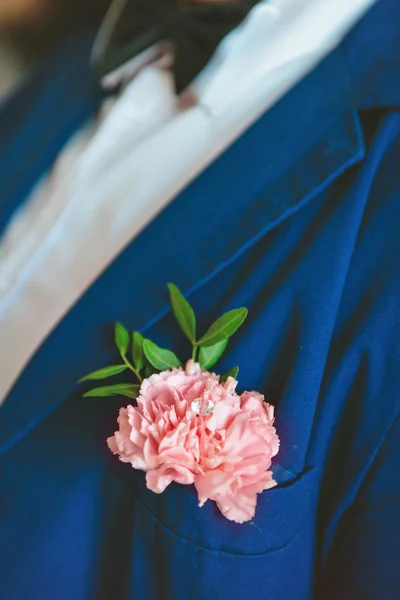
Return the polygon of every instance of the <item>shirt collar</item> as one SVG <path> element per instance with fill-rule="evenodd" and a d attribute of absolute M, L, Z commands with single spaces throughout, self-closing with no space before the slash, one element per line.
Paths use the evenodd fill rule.
<path fill-rule="evenodd" d="M 251 96 L 254 89 L 259 86 L 265 98 L 271 97 L 271 102 L 293 86 L 325 56 L 339 44 L 348 31 L 366 10 L 376 1 L 374 0 L 293 0 L 264 0 L 254 7 L 243 24 L 225 38 L 211 63 L 198 78 L 194 85 L 201 103 L 213 114 L 217 115 L 229 109 L 235 102 L 242 101 Z"/>
<path fill-rule="evenodd" d="M 341 41 L 349 29 L 376 0 L 354 0 L 350 3 L 346 0 L 262 0 L 251 11 L 242 24 L 225 37 L 207 66 L 191 85 L 189 91 L 208 112 L 215 116 L 223 113 L 239 102 L 246 103 L 247 98 L 251 98 L 255 90 L 265 98 L 265 109 L 308 72 Z M 168 45 L 165 52 L 158 46 L 147 50 L 104 78 L 103 82 L 106 87 L 114 87 L 122 82 L 127 82 L 150 63 L 169 53 Z"/>

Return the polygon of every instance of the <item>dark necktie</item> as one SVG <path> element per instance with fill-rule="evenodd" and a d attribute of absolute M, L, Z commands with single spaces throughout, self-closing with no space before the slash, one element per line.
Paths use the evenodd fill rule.
<path fill-rule="evenodd" d="M 174 50 L 174 61 L 172 69 L 175 78 L 176 92 L 181 92 L 207 64 L 220 41 L 233 29 L 238 26 L 258 0 L 242 0 L 235 2 L 217 2 L 184 4 L 175 0 L 116 0 L 110 10 L 115 14 L 108 20 L 113 21 L 106 46 L 95 59 L 94 64 L 97 73 L 100 78 L 108 74 L 150 47 L 162 41 L 171 42 Z"/>

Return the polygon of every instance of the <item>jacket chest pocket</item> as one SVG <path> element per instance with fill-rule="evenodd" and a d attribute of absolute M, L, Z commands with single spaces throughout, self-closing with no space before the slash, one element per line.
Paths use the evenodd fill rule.
<path fill-rule="evenodd" d="M 311 597 L 314 543 L 314 531 L 316 492 L 316 469 L 308 469 L 291 481 L 259 494 L 256 514 L 253 521 L 242 524 L 233 523 L 222 516 L 214 503 L 209 501 L 200 509 L 197 504 L 197 496 L 193 486 L 171 484 L 163 494 L 157 495 L 146 489 L 143 473 L 135 473 L 135 513 L 132 533 L 134 553 L 132 564 L 132 581 L 142 589 L 141 600 L 245 600 L 284 600 L 288 599 L 307 600 Z"/>

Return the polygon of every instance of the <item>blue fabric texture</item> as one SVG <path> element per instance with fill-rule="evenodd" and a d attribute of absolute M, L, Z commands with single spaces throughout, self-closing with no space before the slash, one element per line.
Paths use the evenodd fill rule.
<path fill-rule="evenodd" d="M 278 600 L 340 599 L 397 600 L 400 596 L 400 478 L 398 472 L 400 457 L 400 276 L 400 176 L 400 7 L 396 0 L 381 0 L 338 48 L 174 200 L 106 270 L 46 340 L 19 379 L 0 412 L 0 548 L 1 599 L 10 600 Z M 240 525 L 225 520 L 211 502 L 198 509 L 194 487 L 173 485 L 159 496 L 147 490 L 143 475 L 118 462 L 106 448 L 105 439 L 113 433 L 121 399 L 83 399 L 76 382 L 84 373 L 116 360 L 111 324 L 118 319 L 185 357 L 189 350 L 169 311 L 165 282 L 173 281 L 190 297 L 202 328 L 222 312 L 241 305 L 249 307 L 249 320 L 233 339 L 220 366 L 221 372 L 238 363 L 242 389 L 259 389 L 275 407 L 281 444 L 278 463 L 285 475 L 277 487 L 260 495 L 256 515 L 251 523 Z M 73 78 L 65 82 L 66 90 L 78 95 Z"/>
<path fill-rule="evenodd" d="M 27 197 L 35 185 L 46 172 L 70 138 L 90 117 L 98 106 L 103 95 L 89 66 L 90 51 L 93 43 L 93 34 L 82 34 L 67 40 L 48 58 L 38 72 L 24 82 L 23 89 L 12 95 L 1 108 L 0 113 L 0 236 L 4 230 L 10 218 L 18 207 Z"/>

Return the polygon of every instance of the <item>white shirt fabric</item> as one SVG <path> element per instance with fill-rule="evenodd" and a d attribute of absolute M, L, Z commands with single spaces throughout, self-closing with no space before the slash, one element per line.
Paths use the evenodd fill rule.
<path fill-rule="evenodd" d="M 142 68 L 117 99 L 105 103 L 100 115 L 76 135 L 62 153 L 51 171 L 38 185 L 25 205 L 14 217 L 0 243 L 0 403 L 30 358 L 50 332 L 87 288 L 135 236 L 194 178 L 263 113 L 278 100 L 340 42 L 349 29 L 375 0 L 267 0 L 255 6 L 245 21 L 222 42 L 213 59 L 195 81 L 187 94 L 178 99 L 174 94 L 171 75 L 160 67 L 149 65 Z"/>

